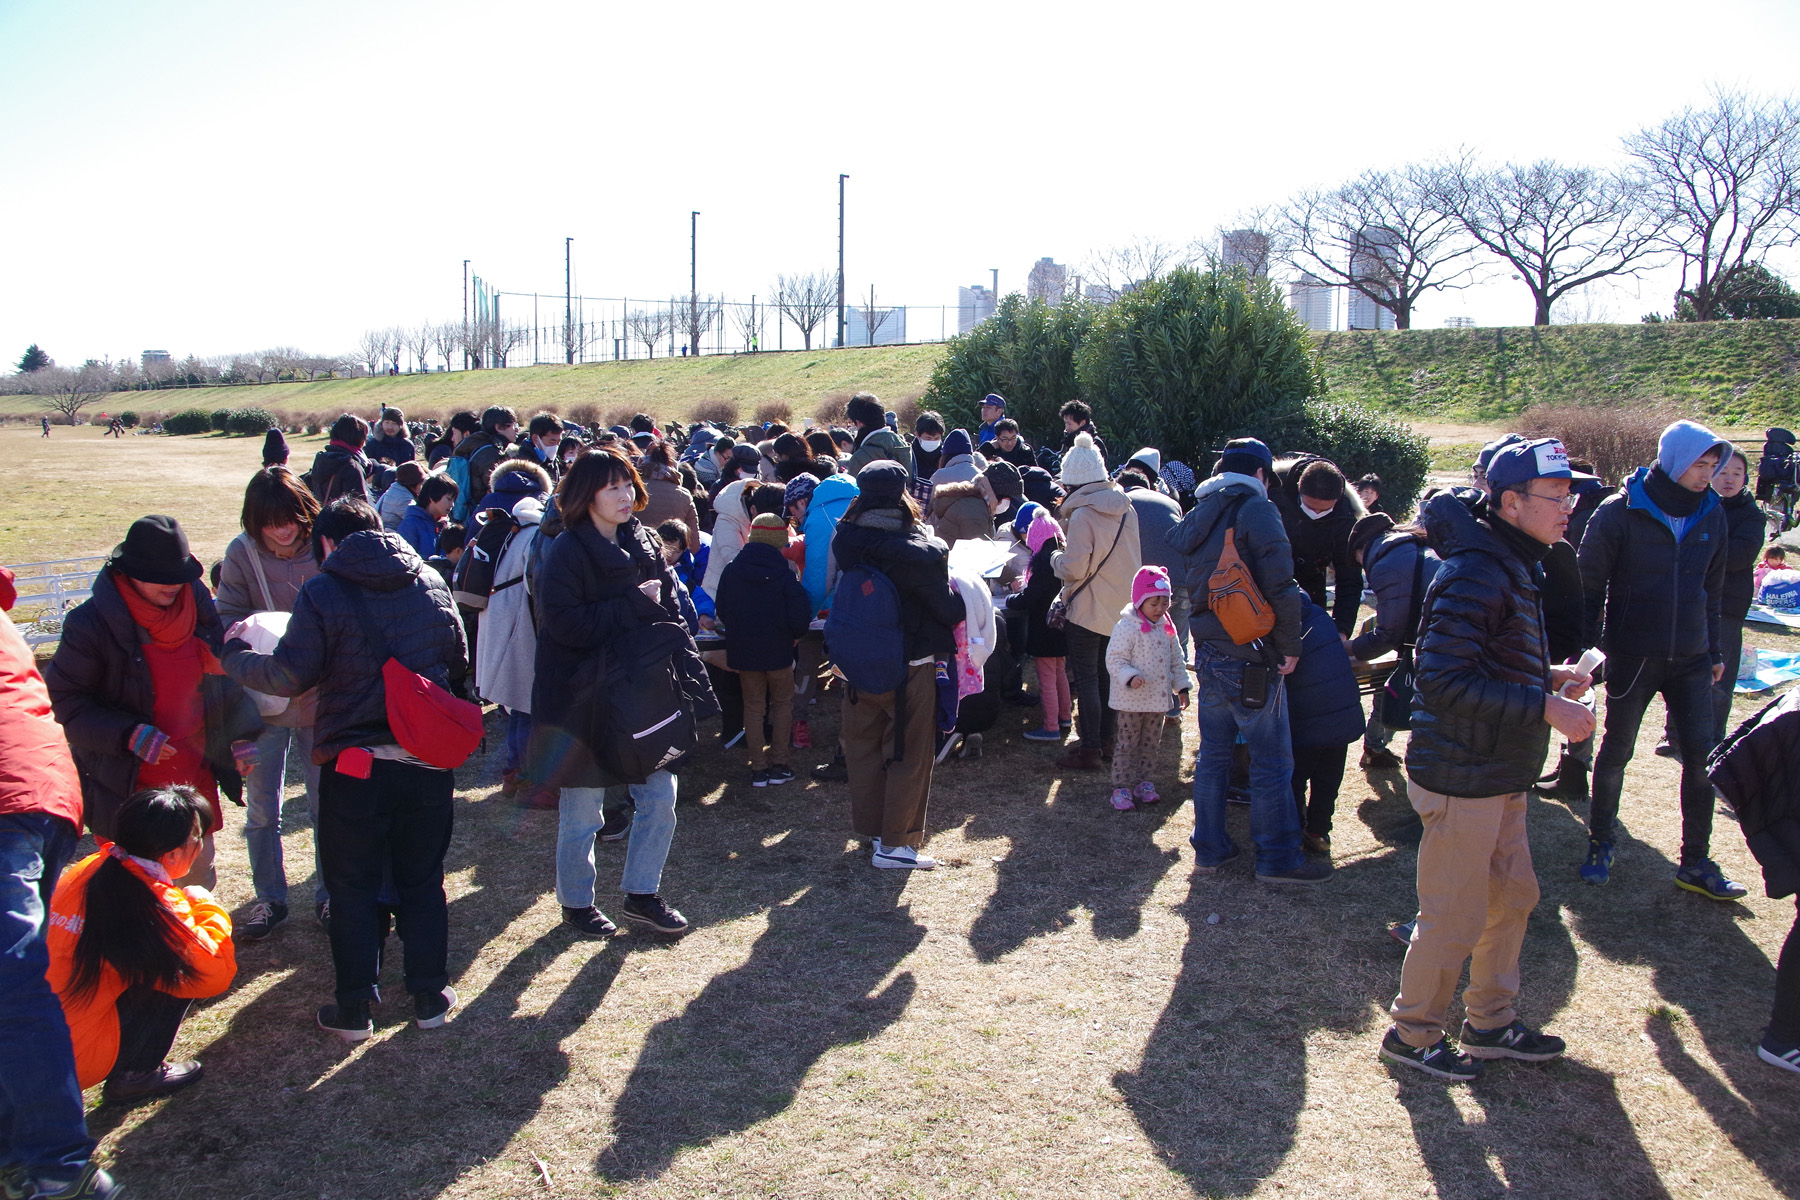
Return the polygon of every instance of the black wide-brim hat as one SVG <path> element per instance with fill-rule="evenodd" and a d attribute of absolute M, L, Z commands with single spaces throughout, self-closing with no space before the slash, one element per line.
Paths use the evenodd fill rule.
<path fill-rule="evenodd" d="M 122 542 L 115 546 L 106 566 L 132 579 L 151 584 L 172 585 L 190 583 L 202 577 L 204 569 L 200 561 L 191 554 L 187 537 L 174 517 L 163 515 L 149 515 L 134 521 Z"/>

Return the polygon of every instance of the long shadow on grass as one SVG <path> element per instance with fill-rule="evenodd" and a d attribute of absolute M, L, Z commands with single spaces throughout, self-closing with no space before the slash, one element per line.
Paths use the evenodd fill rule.
<path fill-rule="evenodd" d="M 1774 974 L 1765 951 L 1745 933 L 1743 925 L 1758 918 L 1748 905 L 1710 901 L 1673 886 L 1676 864 L 1650 844 L 1634 839 L 1621 825 L 1616 846 L 1617 859 L 1610 884 L 1602 890 L 1574 882 L 1579 850 L 1554 863 L 1539 862 L 1539 871 L 1570 911 L 1581 939 L 1611 961 L 1650 966 L 1654 989 L 1674 1011 L 1621 1012 L 1618 1019 L 1645 1030 L 1664 1069 L 1677 1079 L 1737 1150 L 1751 1160 L 1783 1196 L 1800 1196 L 1800 1149 L 1791 1132 L 1800 1125 L 1800 1097 L 1791 1085 L 1792 1075 L 1762 1063 L 1754 1050 L 1773 998 Z M 1713 845 L 1742 837 L 1735 819 L 1722 805 L 1715 815 Z M 1557 805 L 1544 804 L 1571 827 L 1568 840 L 1585 850 L 1585 830 L 1578 816 Z M 1697 1037 L 1725 1080 L 1695 1058 L 1687 1044 Z M 1656 801 L 1673 806 L 1676 798 L 1667 794 Z M 1760 879 L 1742 881 L 1755 888 Z"/>
<path fill-rule="evenodd" d="M 1159 755 L 1161 804 L 1124 813 L 1113 812 L 1107 800 L 1111 787 L 1106 773 L 1068 773 L 1057 782 L 1047 778 L 1041 798 L 1025 789 L 991 796 L 970 818 L 967 836 L 977 839 L 1006 837 L 1011 847 L 997 867 L 997 884 L 969 933 L 970 944 L 980 962 L 994 962 L 1032 939 L 1055 933 L 1071 924 L 1078 909 L 1090 912 L 1094 934 L 1101 939 L 1128 939 L 1138 933 L 1143 907 L 1164 875 L 1180 860 L 1180 853 L 1155 846 L 1154 835 L 1181 807 L 1187 791 L 1179 782 L 1182 743 L 1173 727 L 1166 732 Z"/>
<path fill-rule="evenodd" d="M 794 900 L 770 908 L 767 927 L 742 966 L 713 978 L 681 1015 L 661 1022 L 649 1033 L 636 1065 L 612 1112 L 614 1139 L 597 1157 L 596 1172 L 612 1181 L 652 1179 L 662 1174 L 681 1151 L 744 1130 L 787 1109 L 812 1066 L 832 1048 L 871 1037 L 901 1017 L 917 986 L 909 972 L 880 985 L 926 934 L 900 899 L 905 873 L 830 870 Z M 846 866 L 861 856 L 845 855 Z"/>

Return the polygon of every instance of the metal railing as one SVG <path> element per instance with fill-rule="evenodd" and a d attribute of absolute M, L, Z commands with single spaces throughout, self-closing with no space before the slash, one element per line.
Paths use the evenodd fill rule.
<path fill-rule="evenodd" d="M 104 555 L 11 566 L 17 598 L 10 616 L 30 647 L 58 642 L 63 620 L 68 610 L 90 598 L 93 582 L 106 559 Z"/>

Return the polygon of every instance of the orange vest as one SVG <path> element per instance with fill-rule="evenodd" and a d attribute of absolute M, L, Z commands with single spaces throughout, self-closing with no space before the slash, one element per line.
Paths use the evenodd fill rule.
<path fill-rule="evenodd" d="M 95 871 L 110 855 L 102 850 L 71 866 L 59 879 L 52 901 L 47 938 L 50 960 L 48 979 L 61 1001 L 73 1044 L 79 1083 L 84 1090 L 108 1077 L 117 1059 L 120 1033 L 115 1001 L 126 989 L 125 981 L 110 964 L 103 964 L 95 990 L 77 999 L 69 994 L 75 948 L 85 919 L 88 885 Z M 192 935 L 184 956 L 193 974 L 177 988 L 163 989 L 176 997 L 199 998 L 222 994 L 234 980 L 236 968 L 230 918 L 212 899 L 194 900 L 179 889 L 153 877 L 136 863 L 125 859 L 125 867 L 156 892 L 162 902 Z"/>

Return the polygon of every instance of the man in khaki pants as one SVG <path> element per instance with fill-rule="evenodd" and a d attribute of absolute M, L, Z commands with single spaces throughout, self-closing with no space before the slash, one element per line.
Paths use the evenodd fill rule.
<path fill-rule="evenodd" d="M 1542 614 L 1540 560 L 1566 529 L 1573 475 L 1560 441 L 1541 439 L 1506 446 L 1489 461 L 1486 493 L 1464 487 L 1437 494 L 1421 513 L 1432 545 L 1444 562 L 1427 594 L 1416 654 L 1413 726 L 1406 757 L 1410 800 L 1425 824 L 1416 870 L 1419 911 L 1380 1057 L 1449 1080 L 1477 1078 L 1486 1058 L 1547 1060 L 1563 1053 L 1563 1040 L 1530 1030 L 1514 1011 L 1525 922 L 1540 896 L 1525 830 L 1526 795 L 1541 770 L 1553 727 L 1575 742 L 1590 735 L 1595 719 L 1577 700 L 1591 680 L 1567 667 L 1550 666 Z M 1444 1036 L 1448 1013 L 1465 960 L 1471 963 L 1459 1049 Z"/>

